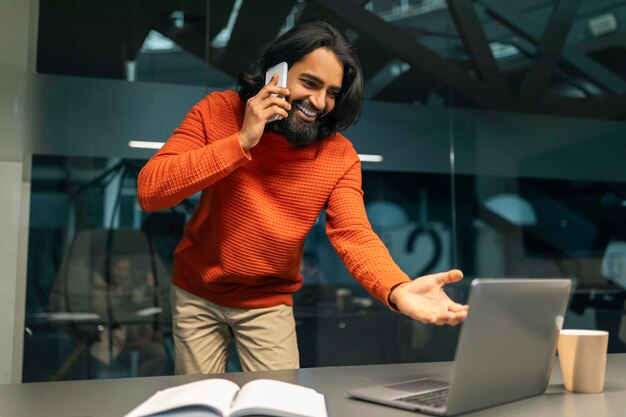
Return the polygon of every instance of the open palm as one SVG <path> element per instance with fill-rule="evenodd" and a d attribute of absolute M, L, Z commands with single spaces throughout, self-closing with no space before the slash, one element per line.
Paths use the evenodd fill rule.
<path fill-rule="evenodd" d="M 446 272 L 423 276 L 395 288 L 390 299 L 397 307 L 400 312 L 418 321 L 440 325 L 446 324 L 455 325 L 461 322 L 467 316 L 468 306 L 453 302 L 444 291 L 445 285 L 460 281 L 463 277 L 462 271 L 454 269 Z"/>

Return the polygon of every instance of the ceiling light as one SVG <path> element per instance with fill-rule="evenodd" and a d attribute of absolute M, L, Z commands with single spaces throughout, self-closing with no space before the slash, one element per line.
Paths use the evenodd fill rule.
<path fill-rule="evenodd" d="M 382 155 L 368 154 L 358 154 L 358 156 L 362 162 L 381 162 L 383 161 L 383 157 Z"/>
<path fill-rule="evenodd" d="M 128 146 L 132 148 L 149 149 L 159 149 L 163 146 L 164 142 L 148 141 L 139 141 L 135 140 L 128 142 Z M 383 162 L 383 156 L 374 154 L 358 154 L 358 156 L 362 162 Z"/>
<path fill-rule="evenodd" d="M 128 146 L 132 148 L 153 149 L 159 149 L 163 146 L 164 142 L 146 141 L 129 141 Z"/>

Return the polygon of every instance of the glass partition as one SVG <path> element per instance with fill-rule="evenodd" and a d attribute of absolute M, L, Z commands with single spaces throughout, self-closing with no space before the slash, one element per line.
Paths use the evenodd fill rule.
<path fill-rule="evenodd" d="M 453 100 L 450 115 L 455 163 L 456 201 L 459 265 L 470 276 L 517 277 L 561 277 L 573 280 L 574 288 L 564 327 L 609 330 L 609 352 L 624 352 L 626 348 L 626 323 L 624 313 L 626 290 L 625 196 L 626 186 L 622 165 L 626 149 L 623 142 L 626 132 L 623 92 L 626 88 L 626 72 L 622 64 L 623 54 L 609 46 L 621 32 L 614 23 L 626 12 L 623 5 L 609 2 L 524 2 L 516 4 L 484 0 L 472 2 L 450 2 L 450 53 L 456 55 L 460 65 L 467 66 L 476 76 L 469 80 L 477 90 L 494 91 L 489 102 L 450 86 L 472 101 Z"/>
<path fill-rule="evenodd" d="M 172 373 L 169 292 L 173 248 L 182 235 L 186 214 L 182 205 L 165 213 L 144 213 L 139 210 L 136 198 L 136 175 L 144 161 L 103 158 L 39 156 L 33 158 L 24 368 L 24 381 L 30 381 L 161 375 Z"/>

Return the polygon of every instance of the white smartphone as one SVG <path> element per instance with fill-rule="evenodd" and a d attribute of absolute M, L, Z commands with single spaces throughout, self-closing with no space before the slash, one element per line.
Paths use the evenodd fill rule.
<path fill-rule="evenodd" d="M 278 64 L 269 68 L 266 73 L 265 82 L 266 86 L 269 83 L 273 75 L 274 74 L 278 74 L 279 78 L 277 84 L 277 85 L 286 89 L 287 81 L 288 66 L 286 62 L 282 62 Z M 282 119 L 282 116 L 274 115 L 267 121 L 270 122 Z M 286 97 L 274 94 L 273 95 L 277 96 L 282 99 Z"/>

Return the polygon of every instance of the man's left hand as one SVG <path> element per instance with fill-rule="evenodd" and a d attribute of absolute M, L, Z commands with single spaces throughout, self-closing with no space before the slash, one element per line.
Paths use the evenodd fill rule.
<path fill-rule="evenodd" d="M 467 317 L 468 306 L 453 302 L 444 291 L 444 286 L 448 284 L 458 282 L 464 277 L 460 270 L 455 269 L 446 272 L 423 276 L 398 286 L 392 292 L 389 299 L 402 313 L 414 319 L 424 323 L 439 325 L 457 325 Z"/>

